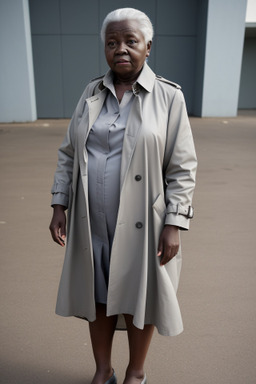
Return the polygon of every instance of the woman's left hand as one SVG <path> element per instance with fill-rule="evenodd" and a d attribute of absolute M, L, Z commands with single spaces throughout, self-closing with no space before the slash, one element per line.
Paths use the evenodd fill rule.
<path fill-rule="evenodd" d="M 179 227 L 171 225 L 165 225 L 161 233 L 159 241 L 157 257 L 161 257 L 160 265 L 162 266 L 166 264 L 174 257 L 175 257 L 178 252 L 179 248 Z"/>

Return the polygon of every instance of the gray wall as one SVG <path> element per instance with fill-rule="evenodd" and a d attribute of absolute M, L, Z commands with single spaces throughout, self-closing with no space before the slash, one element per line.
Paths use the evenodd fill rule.
<path fill-rule="evenodd" d="M 256 109 L 256 36 L 252 36 L 250 37 L 246 37 L 245 39 L 243 55 L 243 61 L 242 66 L 240 86 L 239 103 L 239 109 Z"/>
<path fill-rule="evenodd" d="M 246 0 L 90 0 L 1 0 L 0 5 L 0 47 L 1 51 L 0 70 L 0 122 L 34 120 L 38 117 L 70 117 L 85 86 L 89 80 L 104 73 L 107 68 L 99 35 L 100 26 L 105 15 L 114 8 L 128 6 L 139 8 L 147 13 L 152 20 L 156 33 L 149 63 L 153 70 L 169 79 L 181 83 L 186 99 L 189 113 L 199 116 L 235 116 L 237 112 L 245 20 Z M 240 88 L 239 108 L 255 108 L 255 34 L 253 39 L 245 41 Z M 32 26 L 33 50 L 33 60 L 32 55 L 30 26 Z M 36 80 L 36 96 L 34 84 L 34 71 Z M 31 13 L 31 21 L 29 17 L 29 9 Z M 36 100 L 38 109 L 36 114 Z"/>
<path fill-rule="evenodd" d="M 132 0 L 128 1 L 112 0 L 30 0 L 30 8 L 36 92 L 38 118 L 70 117 L 85 86 L 90 79 L 102 75 L 107 69 L 104 56 L 103 47 L 99 37 L 100 26 L 106 14 L 113 9 L 127 6 L 137 8 L 145 12 L 151 19 L 155 29 L 155 36 L 149 64 L 155 72 L 182 85 L 189 112 L 193 113 L 193 107 L 196 79 L 195 74 L 198 57 L 197 52 L 197 39 L 198 27 L 203 21 L 199 19 L 201 3 L 206 1 L 194 0 Z M 204 45 L 200 54 L 204 55 Z"/>
<path fill-rule="evenodd" d="M 35 76 L 37 105 L 38 109 L 38 117 L 70 117 L 81 93 L 89 79 L 99 75 L 100 71 L 99 64 L 99 39 L 98 34 L 99 26 L 97 1 L 81 0 L 70 1 L 62 0 L 30 0 L 31 25 Z"/>
<path fill-rule="evenodd" d="M 203 86 L 204 79 L 205 57 L 206 38 L 207 36 L 206 32 L 207 30 L 207 21 L 208 5 L 208 1 L 200 0 L 200 3 L 198 9 L 197 37 L 196 63 L 195 80 L 195 87 L 193 101 L 193 114 L 197 116 L 201 116 L 202 110 Z"/>
<path fill-rule="evenodd" d="M 3 1 L 0 1 L 0 48 L 1 52 L 0 67 L 0 122 L 26 121 L 36 120 L 36 110 L 32 55 L 28 0 L 21 0 Z"/>
<path fill-rule="evenodd" d="M 180 84 L 184 92 L 189 112 L 192 113 L 193 102 L 195 89 L 195 74 L 196 62 L 197 40 L 197 26 L 202 21 L 198 18 L 200 1 L 196 0 L 182 0 L 174 1 L 158 0 L 156 10 L 156 24 L 155 51 L 155 63 L 154 68 L 157 74 L 161 75 Z"/>

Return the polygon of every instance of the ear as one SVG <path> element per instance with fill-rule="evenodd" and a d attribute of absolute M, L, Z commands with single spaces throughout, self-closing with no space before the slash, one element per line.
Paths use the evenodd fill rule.
<path fill-rule="evenodd" d="M 151 49 L 152 43 L 152 41 L 149 41 L 147 44 L 147 50 L 146 57 L 149 57 Z"/>

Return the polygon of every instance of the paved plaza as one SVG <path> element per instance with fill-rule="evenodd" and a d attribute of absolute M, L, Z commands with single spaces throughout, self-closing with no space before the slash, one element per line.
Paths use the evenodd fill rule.
<path fill-rule="evenodd" d="M 197 184 L 194 201 L 195 215 L 189 232 L 182 232 L 183 266 L 178 296 L 183 316 L 185 332 L 177 337 L 164 337 L 155 333 L 147 361 L 146 368 L 149 384 L 255 384 L 256 378 L 256 112 L 241 111 L 237 118 L 190 118 L 199 161 Z M 57 160 L 57 151 L 67 128 L 68 120 L 39 120 L 33 123 L 15 124 L 0 124 L 0 296 L 0 331 L 0 384 L 90 384 L 94 371 L 94 365 L 87 323 L 81 320 L 56 316 L 54 312 L 57 291 L 63 260 L 63 249 L 52 242 L 48 228 L 51 217 L 50 191 Z M 128 357 L 128 347 L 125 332 L 116 332 L 113 349 L 113 365 L 121 384 Z"/>

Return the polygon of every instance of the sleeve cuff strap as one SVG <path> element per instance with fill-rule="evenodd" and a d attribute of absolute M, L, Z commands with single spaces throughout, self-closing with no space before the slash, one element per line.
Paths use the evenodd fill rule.
<path fill-rule="evenodd" d="M 169 205 L 167 208 L 166 213 L 173 213 L 177 215 L 181 215 L 186 217 L 188 219 L 192 219 L 194 214 L 194 211 L 192 206 L 183 206 L 179 204 L 175 205 Z"/>

